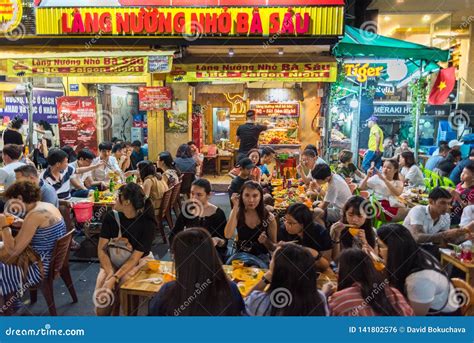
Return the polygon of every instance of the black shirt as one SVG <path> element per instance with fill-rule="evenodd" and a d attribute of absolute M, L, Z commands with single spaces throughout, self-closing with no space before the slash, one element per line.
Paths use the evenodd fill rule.
<path fill-rule="evenodd" d="M 242 187 L 245 182 L 250 180 L 250 178 L 247 178 L 245 179 L 239 176 L 237 176 L 232 180 L 228 190 L 229 194 L 230 198 L 231 197 L 233 193 L 240 193 Z"/>
<path fill-rule="evenodd" d="M 217 237 L 225 240 L 226 244 L 221 247 L 216 247 L 221 257 L 225 257 L 227 252 L 227 240 L 224 234 L 225 227 L 227 223 L 226 217 L 224 212 L 221 208 L 217 208 L 215 213 L 208 217 L 197 217 L 197 216 L 190 218 L 190 216 L 185 216 L 182 212 L 178 217 L 174 227 L 169 237 L 170 245 L 171 245 L 174 238 L 177 234 L 187 228 L 199 227 L 207 230 L 212 237 Z"/>
<path fill-rule="evenodd" d="M 258 147 L 258 142 L 260 133 L 268 129 L 267 127 L 262 125 L 251 123 L 246 123 L 239 126 L 237 130 L 236 134 L 240 139 L 240 144 L 238 152 L 242 153 L 248 153 L 250 150 Z"/>
<path fill-rule="evenodd" d="M 258 225 L 254 228 L 250 228 L 246 223 L 238 223 L 237 228 L 238 239 L 236 242 L 237 252 L 245 252 L 253 255 L 258 257 L 259 255 L 266 254 L 270 251 L 262 244 L 258 240 L 259 236 L 264 232 L 268 235 L 267 228 L 262 223 Z"/>
<path fill-rule="evenodd" d="M 456 166 L 454 158 L 450 155 L 448 153 L 448 156 L 439 161 L 436 167 L 437 168 L 441 170 L 443 172 L 444 176 L 448 176 L 455 167 Z"/>
<path fill-rule="evenodd" d="M 328 250 L 332 249 L 332 242 L 329 231 L 325 228 L 317 223 L 313 223 L 312 225 L 305 228 L 302 239 L 299 235 L 292 235 L 288 233 L 283 225 L 281 225 L 277 237 L 277 241 L 283 241 L 287 242 L 294 241 L 298 241 L 297 243 L 305 247 L 317 250 L 319 252 Z"/>
<path fill-rule="evenodd" d="M 22 135 L 18 132 L 13 130 L 8 129 L 4 131 L 3 136 L 4 145 L 10 144 L 23 145 L 23 139 Z"/>
<path fill-rule="evenodd" d="M 155 222 L 144 215 L 140 215 L 137 217 L 129 219 L 123 213 L 119 212 L 120 223 L 121 227 L 122 237 L 127 238 L 133 249 L 144 253 L 144 257 L 148 255 L 151 249 L 153 240 L 157 229 Z M 103 220 L 100 236 L 102 238 L 109 239 L 118 237 L 118 225 L 112 210 L 106 213 L 106 214 Z"/>

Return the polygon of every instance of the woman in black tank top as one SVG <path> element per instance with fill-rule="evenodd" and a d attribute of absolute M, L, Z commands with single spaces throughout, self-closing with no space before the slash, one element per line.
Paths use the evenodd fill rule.
<path fill-rule="evenodd" d="M 238 236 L 236 242 L 237 252 L 242 252 L 251 254 L 261 258 L 267 261 L 269 252 L 268 242 L 275 244 L 276 240 L 277 226 L 275 218 L 267 211 L 263 202 L 263 191 L 260 185 L 253 181 L 247 181 L 244 184 L 239 195 L 234 195 L 231 199 L 234 205 L 225 229 L 225 237 L 228 239 L 232 238 L 236 228 Z"/>

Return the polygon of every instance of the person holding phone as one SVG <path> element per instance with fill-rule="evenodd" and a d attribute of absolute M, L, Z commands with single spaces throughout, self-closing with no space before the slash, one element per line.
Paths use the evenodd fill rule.
<path fill-rule="evenodd" d="M 367 175 L 360 184 L 360 190 L 364 190 L 371 189 L 383 208 L 386 220 L 396 222 L 403 220 L 409 212 L 397 198 L 402 194 L 404 186 L 399 177 L 399 163 L 395 160 L 386 160 L 383 165 L 381 172 L 372 165 L 368 171 Z"/>

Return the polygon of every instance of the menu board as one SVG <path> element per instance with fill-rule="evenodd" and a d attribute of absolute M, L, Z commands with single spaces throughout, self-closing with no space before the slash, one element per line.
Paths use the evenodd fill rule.
<path fill-rule="evenodd" d="M 251 104 L 251 109 L 255 110 L 257 115 L 274 117 L 281 116 L 299 116 L 299 103 L 257 103 L 255 104 Z"/>
<path fill-rule="evenodd" d="M 93 97 L 84 97 L 64 96 L 57 99 L 60 146 L 67 145 L 72 147 L 77 151 L 86 148 L 97 153 L 97 129 L 96 106 L 95 101 Z"/>
<path fill-rule="evenodd" d="M 172 107 L 172 89 L 169 87 L 139 87 L 139 111 L 158 110 L 170 110 Z"/>

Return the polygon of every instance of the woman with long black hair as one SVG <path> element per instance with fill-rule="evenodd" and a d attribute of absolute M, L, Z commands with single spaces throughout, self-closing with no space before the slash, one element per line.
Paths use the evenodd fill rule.
<path fill-rule="evenodd" d="M 433 315 L 457 315 L 459 311 L 454 288 L 449 278 L 442 269 L 438 262 L 433 256 L 423 249 L 417 244 L 409 230 L 402 225 L 398 224 L 389 224 L 381 226 L 377 231 L 378 241 L 378 248 L 382 258 L 385 260 L 388 280 L 391 286 L 397 288 L 400 292 L 406 296 L 414 311 L 416 316 Z"/>
<path fill-rule="evenodd" d="M 348 248 L 343 251 L 339 260 L 339 268 L 337 292 L 332 295 L 329 299 L 329 307 L 332 316 L 409 316 L 413 315 L 413 310 L 407 303 L 402 294 L 395 288 L 390 287 L 386 278 L 385 281 L 383 275 L 375 269 L 372 259 L 366 253 L 360 249 L 354 248 Z"/>
<path fill-rule="evenodd" d="M 244 310 L 244 304 L 240 293 L 236 285 L 229 280 L 217 255 L 212 238 L 206 230 L 199 228 L 192 228 L 177 234 L 173 241 L 171 249 L 176 271 L 176 281 L 172 281 L 165 284 L 149 303 L 149 315 L 160 316 L 239 316 Z"/>
<path fill-rule="evenodd" d="M 236 242 L 237 253 L 245 254 L 238 257 L 244 257 L 246 253 L 255 256 L 262 262 L 268 266 L 270 258 L 269 253 L 272 247 L 267 242 L 276 244 L 277 226 L 275 218 L 266 208 L 264 204 L 262 187 L 257 183 L 253 181 L 246 181 L 241 189 L 240 194 L 233 194 L 231 198 L 233 206 L 229 219 L 225 228 L 225 235 L 226 239 L 232 239 L 237 228 L 238 239 Z M 229 259 L 236 258 L 234 256 Z"/>
<path fill-rule="evenodd" d="M 361 248 L 366 241 L 373 249 L 375 247 L 376 241 L 371 219 L 369 214 L 372 210 L 370 202 L 362 197 L 358 196 L 352 196 L 346 203 L 342 211 L 342 217 L 341 221 L 334 223 L 331 227 L 331 236 L 334 244 L 333 247 L 332 256 L 333 260 L 337 260 L 340 254 L 344 249 L 354 247 Z"/>
<path fill-rule="evenodd" d="M 156 168 L 153 162 L 145 160 L 138 163 L 137 167 L 140 178 L 143 183 L 143 189 L 146 196 L 150 199 L 153 204 L 155 211 L 155 215 L 159 212 L 164 193 L 169 190 L 167 183 L 162 179 L 161 174 L 157 174 Z"/>
<path fill-rule="evenodd" d="M 326 302 L 324 294 L 318 291 L 316 286 L 317 282 L 317 274 L 314 257 L 308 250 L 296 244 L 289 243 L 280 247 L 275 251 L 270 265 L 270 269 L 261 280 L 253 289 L 245 301 L 247 314 L 253 316 L 324 316 L 328 314 Z M 264 290 L 269 283 L 270 287 L 265 291 Z"/>
<path fill-rule="evenodd" d="M 153 241 L 157 227 L 156 219 L 152 202 L 146 196 L 141 186 L 135 183 L 130 183 L 123 186 L 119 189 L 114 211 L 106 213 L 102 225 L 98 247 L 98 255 L 100 263 L 100 271 L 96 283 L 96 288 L 94 295 L 97 315 L 109 315 L 113 312 L 116 316 L 119 312 L 118 292 L 120 285 L 137 272 L 148 260 L 153 258 L 151 251 Z M 120 249 L 129 251 L 127 259 L 119 259 L 113 254 L 108 246 L 113 238 L 123 243 Z M 114 293 L 113 301 L 102 305 L 102 300 L 109 298 L 110 293 Z"/>

